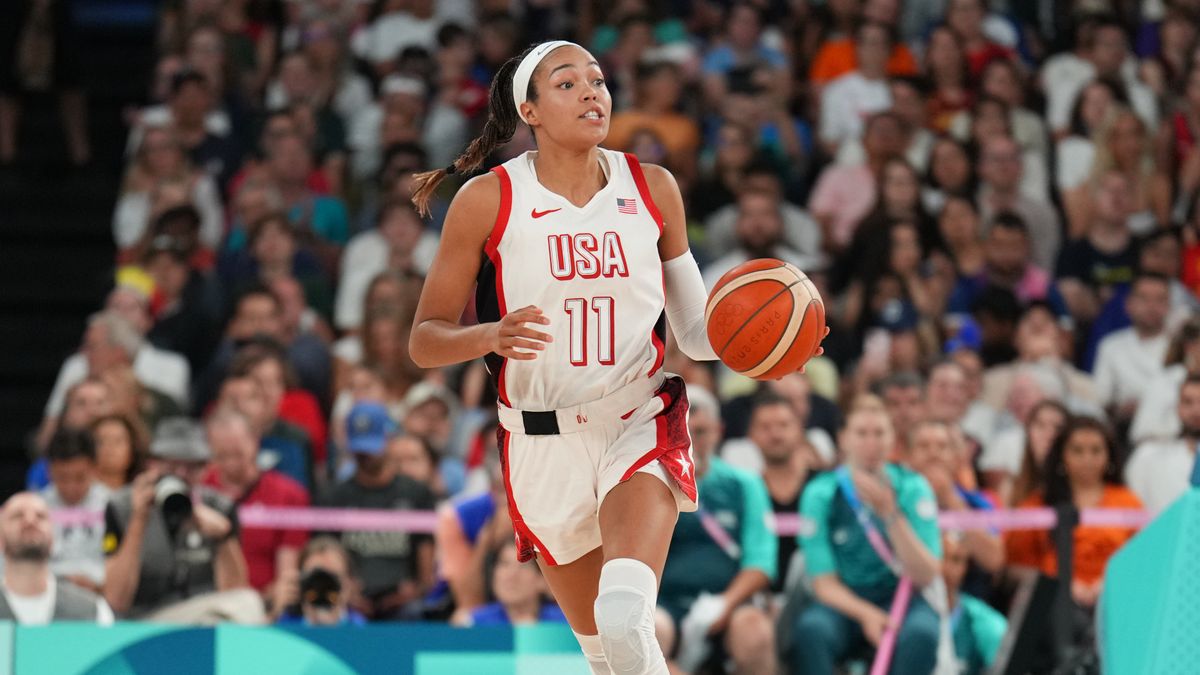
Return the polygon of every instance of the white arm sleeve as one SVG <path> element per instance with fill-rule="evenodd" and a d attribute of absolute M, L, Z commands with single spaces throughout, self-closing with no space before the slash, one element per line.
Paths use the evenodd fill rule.
<path fill-rule="evenodd" d="M 708 295 L 697 264 L 690 250 L 683 254 L 663 263 L 667 318 L 681 351 L 690 358 L 697 361 L 711 361 L 719 358 L 708 341 L 704 316 Z"/>

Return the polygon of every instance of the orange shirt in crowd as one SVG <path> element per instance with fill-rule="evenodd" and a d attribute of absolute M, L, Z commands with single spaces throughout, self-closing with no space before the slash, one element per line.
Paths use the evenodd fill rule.
<path fill-rule="evenodd" d="M 623 151 L 628 150 L 633 137 L 639 130 L 646 129 L 654 133 L 662 142 L 667 154 L 674 156 L 697 153 L 700 142 L 699 128 L 692 119 L 682 114 L 672 113 L 658 115 L 634 110 L 614 113 L 610 125 L 610 132 L 604 144 L 605 147 Z"/>
<path fill-rule="evenodd" d="M 828 40 L 822 44 L 814 58 L 809 75 L 810 81 L 815 85 L 823 85 L 856 69 L 857 65 L 854 41 L 849 38 Z M 903 76 L 916 75 L 918 71 L 917 63 L 909 48 L 901 43 L 894 47 L 887 64 L 887 74 L 894 76 Z"/>
<path fill-rule="evenodd" d="M 1077 527 L 1074 534 L 1074 561 L 1073 578 L 1088 584 L 1093 584 L 1102 578 L 1108 561 L 1115 552 L 1137 533 L 1134 529 L 1111 527 Z M 1005 534 L 1006 551 L 1009 564 L 1033 567 L 1050 576 L 1057 576 L 1057 559 L 1051 531 L 1023 530 L 1012 530 Z M 1141 509 L 1143 505 L 1134 493 L 1122 486 L 1105 486 L 1098 508 Z M 1035 494 L 1020 504 L 1019 508 L 1036 508 L 1045 506 L 1040 494 Z"/>

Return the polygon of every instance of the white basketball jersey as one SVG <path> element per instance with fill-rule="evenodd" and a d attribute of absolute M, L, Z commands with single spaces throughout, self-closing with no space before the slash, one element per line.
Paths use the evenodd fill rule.
<path fill-rule="evenodd" d="M 541 308 L 550 325 L 528 324 L 554 337 L 533 360 L 511 360 L 491 353 L 485 360 L 497 386 L 501 402 L 518 409 L 533 411 L 551 410 L 596 400 L 637 379 L 654 375 L 662 367 L 665 333 L 663 273 L 658 247 L 663 221 L 650 195 L 641 167 L 632 155 L 601 149 L 609 182 L 582 208 L 542 186 L 532 165 L 536 152 L 528 152 L 492 170 L 500 177 L 502 196 L 497 222 L 487 242 L 476 294 L 477 314 L 481 322 L 495 321 L 508 312 L 530 305 Z"/>

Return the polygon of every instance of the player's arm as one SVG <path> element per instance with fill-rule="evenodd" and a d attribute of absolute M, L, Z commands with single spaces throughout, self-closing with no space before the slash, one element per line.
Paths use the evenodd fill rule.
<path fill-rule="evenodd" d="M 411 358 L 421 368 L 435 368 L 472 360 L 493 352 L 507 358 L 526 360 L 535 358 L 535 353 L 516 351 L 517 347 L 540 351 L 552 338 L 544 333 L 525 327 L 526 323 L 549 324 L 539 308 L 531 306 L 511 311 L 499 321 L 471 326 L 460 326 L 459 320 L 469 298 L 479 271 L 485 243 L 492 230 L 499 211 L 500 195 L 499 177 L 489 173 L 475 178 L 465 184 L 452 202 L 445 221 L 439 247 L 426 279 L 415 315 L 409 346 Z"/>
<path fill-rule="evenodd" d="M 642 165 L 651 195 L 659 209 L 663 220 L 663 231 L 658 245 L 663 267 L 667 318 L 681 351 L 690 358 L 697 361 L 714 360 L 718 358 L 708 340 L 704 317 L 708 296 L 697 264 L 689 249 L 683 201 L 677 184 L 670 172 L 656 165 Z"/>

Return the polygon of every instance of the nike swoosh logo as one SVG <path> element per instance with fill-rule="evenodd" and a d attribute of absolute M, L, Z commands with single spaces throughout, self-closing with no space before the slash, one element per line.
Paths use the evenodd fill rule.
<path fill-rule="evenodd" d="M 532 218 L 536 219 L 549 214 L 562 210 L 561 208 L 557 208 L 539 212 L 536 208 L 531 210 L 531 214 Z"/>

